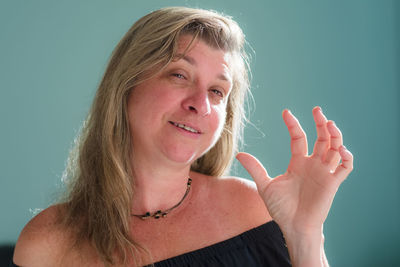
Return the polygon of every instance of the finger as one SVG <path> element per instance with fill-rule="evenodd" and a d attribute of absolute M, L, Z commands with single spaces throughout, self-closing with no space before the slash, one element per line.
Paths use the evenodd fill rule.
<path fill-rule="evenodd" d="M 313 110 L 313 115 L 316 126 L 317 135 L 317 139 L 315 145 L 314 144 L 313 156 L 319 157 L 323 157 L 326 153 L 327 150 L 329 146 L 329 141 L 330 135 L 327 128 L 327 120 L 320 107 L 315 107 Z"/>
<path fill-rule="evenodd" d="M 266 170 L 259 160 L 250 154 L 242 152 L 241 152 L 236 155 L 236 158 L 242 165 L 252 177 L 257 186 L 259 192 L 264 192 L 266 187 L 271 180 Z"/>
<path fill-rule="evenodd" d="M 339 153 L 342 159 L 342 163 L 338 166 L 333 174 L 337 179 L 341 182 L 346 178 L 353 169 L 353 157 L 352 153 L 348 150 L 347 150 L 345 146 L 341 145 L 339 149 Z"/>
<path fill-rule="evenodd" d="M 297 119 L 289 110 L 285 109 L 283 112 L 282 116 L 285 123 L 288 129 L 291 139 L 291 149 L 292 155 L 299 155 L 306 156 L 308 153 L 306 135 L 299 122 Z"/>
<path fill-rule="evenodd" d="M 339 148 L 343 145 L 343 141 L 342 134 L 338 127 L 337 127 L 333 121 L 329 121 L 327 124 L 327 128 L 329 132 L 330 136 L 330 145 L 325 157 L 324 161 L 335 166 L 339 163 L 340 159 L 340 157 Z"/>

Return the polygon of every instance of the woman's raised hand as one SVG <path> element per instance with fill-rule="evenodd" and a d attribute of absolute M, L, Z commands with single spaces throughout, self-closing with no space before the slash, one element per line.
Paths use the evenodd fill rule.
<path fill-rule="evenodd" d="M 304 235 L 321 232 L 323 223 L 326 218 L 337 190 L 340 185 L 353 169 L 353 156 L 343 145 L 342 134 L 333 121 L 328 121 L 319 107 L 314 107 L 313 114 L 317 131 L 317 140 L 315 144 L 313 153 L 309 156 L 306 135 L 298 121 L 288 110 L 283 110 L 283 119 L 288 129 L 291 139 L 291 148 L 292 156 L 287 171 L 283 174 L 272 179 L 263 166 L 254 156 L 246 153 L 238 153 L 237 158 L 254 179 L 260 195 L 264 201 L 271 216 L 278 224 L 284 233 Z"/>

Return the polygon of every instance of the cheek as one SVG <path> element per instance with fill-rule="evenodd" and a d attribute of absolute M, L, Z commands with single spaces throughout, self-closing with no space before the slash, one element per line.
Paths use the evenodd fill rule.
<path fill-rule="evenodd" d="M 215 124 L 216 132 L 219 136 L 225 124 L 226 116 L 226 106 L 224 105 L 218 105 L 215 110 L 216 110 L 215 114 L 216 118 L 215 119 Z"/>
<path fill-rule="evenodd" d="M 137 117 L 142 120 L 148 120 L 148 123 L 153 124 L 156 119 L 157 119 L 171 109 L 171 106 L 175 105 L 176 96 L 169 90 L 166 88 L 153 88 L 149 87 L 151 88 L 146 88 L 141 91 L 133 98 L 129 104 L 131 106 L 130 113 L 133 117 Z"/>

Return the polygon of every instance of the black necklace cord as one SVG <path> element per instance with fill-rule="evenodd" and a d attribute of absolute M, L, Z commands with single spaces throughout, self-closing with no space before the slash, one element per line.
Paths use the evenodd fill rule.
<path fill-rule="evenodd" d="M 165 218 L 167 215 L 169 213 L 176 208 L 181 205 L 181 204 L 187 196 L 189 194 L 191 186 L 192 180 L 190 177 L 188 179 L 186 192 L 180 201 L 172 207 L 168 209 L 163 211 L 161 210 L 159 210 L 153 213 L 147 212 L 146 213 L 141 215 L 135 214 L 131 214 L 131 216 L 134 216 L 139 218 L 143 220 L 145 220 L 152 217 L 153 218 L 158 219 L 162 217 L 163 218 Z"/>

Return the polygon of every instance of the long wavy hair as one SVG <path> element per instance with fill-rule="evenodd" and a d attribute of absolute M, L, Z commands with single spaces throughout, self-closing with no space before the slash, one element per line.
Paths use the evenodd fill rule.
<path fill-rule="evenodd" d="M 212 176 L 220 176 L 226 174 L 229 170 L 243 130 L 243 123 L 245 119 L 244 102 L 246 94 L 249 89 L 247 56 L 244 47 L 245 41 L 243 33 L 235 21 L 228 17 L 212 11 L 179 7 L 171 7 L 155 11 L 139 19 L 128 31 L 114 50 L 96 94 L 91 108 L 71 151 L 64 177 L 69 188 L 64 203 L 63 224 L 70 229 L 74 229 L 76 238 L 75 246 L 83 241 L 88 242 L 98 254 L 105 265 L 124 264 L 142 248 L 134 239 L 134 233 L 130 233 L 132 197 L 134 193 L 135 181 L 130 164 L 130 158 L 134 153 L 131 142 L 131 134 L 128 121 L 127 108 L 127 99 L 129 94 L 134 92 L 136 86 L 156 73 L 149 71 L 156 69 L 161 70 L 171 62 L 176 55 L 179 38 L 185 34 L 193 37 L 192 44 L 196 39 L 204 41 L 209 45 L 229 53 L 234 59 L 232 66 L 233 86 L 227 105 L 227 114 L 224 129 L 216 145 L 193 163 L 191 170 Z"/>

